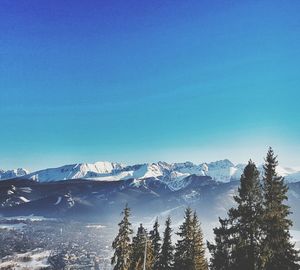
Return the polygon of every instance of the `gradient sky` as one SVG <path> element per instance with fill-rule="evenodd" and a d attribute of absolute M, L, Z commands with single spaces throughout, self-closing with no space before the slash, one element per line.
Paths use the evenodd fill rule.
<path fill-rule="evenodd" d="M 197 162 L 228 158 L 235 162 L 246 162 L 250 157 L 260 164 L 269 145 L 273 146 L 283 165 L 300 166 L 300 0 L 285 1 L 279 0 L 261 1 L 251 0 L 139 1 L 82 1 L 26 0 L 20 1 L 0 0 L 0 168 L 26 167 L 32 170 L 69 163 L 107 160 L 127 163 L 148 162 L 163 160 L 172 162 L 189 160 Z"/>

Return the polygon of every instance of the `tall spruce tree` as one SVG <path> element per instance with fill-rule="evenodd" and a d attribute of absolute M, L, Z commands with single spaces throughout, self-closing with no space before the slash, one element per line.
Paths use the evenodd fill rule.
<path fill-rule="evenodd" d="M 145 254 L 146 252 L 146 270 L 152 270 L 153 264 L 153 253 L 152 244 L 150 240 L 148 238 L 147 232 L 143 226 L 141 223 L 135 237 L 133 237 L 130 260 L 131 261 L 129 270 L 139 270 L 143 268 Z M 144 246 L 147 245 L 147 247 Z"/>
<path fill-rule="evenodd" d="M 144 256 L 145 239 L 146 231 L 142 225 L 141 223 L 138 229 L 136 236 L 133 237 L 131 248 L 132 252 L 131 251 L 130 262 L 130 270 L 135 270 L 139 264 L 142 264 Z"/>
<path fill-rule="evenodd" d="M 245 168 L 240 180 L 240 186 L 238 189 L 238 195 L 233 197 L 237 204 L 237 208 L 232 208 L 228 213 L 234 227 L 232 228 L 231 232 L 236 234 L 232 235 L 236 246 L 233 252 L 234 261 L 237 269 L 250 270 L 255 270 L 259 269 L 260 244 L 262 233 L 262 220 L 263 212 L 262 197 L 263 199 L 262 190 L 259 178 L 259 172 L 255 164 L 250 160 Z"/>
<path fill-rule="evenodd" d="M 232 264 L 231 255 L 232 251 L 231 228 L 231 224 L 229 220 L 230 219 L 223 219 L 219 218 L 220 227 L 214 228 L 215 239 L 215 243 L 206 242 L 209 250 L 211 254 L 210 263 L 210 269 L 213 270 L 231 270 L 232 268 Z"/>
<path fill-rule="evenodd" d="M 180 237 L 176 244 L 174 259 L 174 269 L 176 270 L 180 270 L 184 269 L 189 270 L 193 269 L 193 215 L 192 210 L 189 206 L 185 211 L 185 215 L 183 224 L 179 227 L 179 232 L 176 234 Z"/>
<path fill-rule="evenodd" d="M 154 256 L 152 242 L 148 239 L 146 240 L 147 245 L 146 258 L 146 262 L 145 267 L 146 265 L 146 270 L 153 270 L 154 260 Z M 143 268 L 137 268 L 137 270 L 138 270 Z"/>
<path fill-rule="evenodd" d="M 159 227 L 158 218 L 156 218 L 153 228 L 150 232 L 150 238 L 152 246 L 153 252 L 153 261 L 154 259 L 153 266 L 153 270 L 160 270 L 159 265 L 159 260 L 161 245 L 161 238 L 159 232 Z"/>
<path fill-rule="evenodd" d="M 171 219 L 172 218 L 168 217 L 165 223 L 165 228 L 163 237 L 163 241 L 159 258 L 159 265 L 158 269 L 161 270 L 172 270 L 173 268 L 174 253 L 173 255 L 174 248 L 172 244 L 171 237 L 172 232 L 171 225 Z"/>
<path fill-rule="evenodd" d="M 208 270 L 208 266 L 207 261 L 205 257 L 205 248 L 203 235 L 202 231 L 196 212 L 194 212 L 193 219 L 192 218 L 193 238 L 193 252 L 192 250 L 193 265 L 192 270 Z"/>
<path fill-rule="evenodd" d="M 193 213 L 191 208 L 189 206 L 185 211 L 185 216 L 183 224 L 180 226 L 178 234 L 180 238 L 177 242 L 175 254 L 174 259 L 174 269 L 177 270 L 183 269 L 190 270 L 208 270 L 207 262 L 205 258 L 205 251 L 202 231 L 199 222 L 198 218 L 195 212 Z"/>
<path fill-rule="evenodd" d="M 288 217 L 291 212 L 289 208 L 285 203 L 287 199 L 287 194 L 288 188 L 284 181 L 283 177 L 277 175 L 276 170 L 278 164 L 277 157 L 270 147 L 265 160 L 264 169 L 263 185 L 264 193 L 264 228 L 263 226 L 264 238 L 262 244 L 262 249 L 263 253 L 262 260 L 262 269 L 269 270 L 293 270 L 300 269 L 300 265 L 297 263 L 299 260 L 299 255 L 294 246 L 291 242 L 291 238 L 289 230 L 292 225 L 292 221 Z"/>
<path fill-rule="evenodd" d="M 260 244 L 262 235 L 263 209 L 262 199 L 263 201 L 262 189 L 259 178 L 259 173 L 254 163 L 250 160 L 248 164 L 245 168 L 240 180 L 240 186 L 238 189 L 238 195 L 233 197 L 237 205 L 237 206 L 229 210 L 227 219 L 219 219 L 221 226 L 214 229 L 215 237 L 215 244 L 208 243 L 208 247 L 212 255 L 210 262 L 211 262 L 211 269 L 220 270 L 237 270 L 241 269 L 246 270 L 259 270 Z"/>
<path fill-rule="evenodd" d="M 114 254 L 112 258 L 111 259 L 111 263 L 114 267 L 112 268 L 115 270 L 128 270 L 130 265 L 131 242 L 130 237 L 130 236 L 133 232 L 131 228 L 131 223 L 129 222 L 130 210 L 127 204 L 126 205 L 122 213 L 124 215 L 122 221 L 117 225 L 119 226 L 119 230 L 118 234 L 112 244 L 112 248 L 114 249 Z"/>

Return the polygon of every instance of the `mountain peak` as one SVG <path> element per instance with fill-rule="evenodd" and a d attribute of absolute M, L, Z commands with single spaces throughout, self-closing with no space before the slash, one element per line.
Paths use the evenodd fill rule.
<path fill-rule="evenodd" d="M 211 162 L 207 165 L 210 167 L 216 167 L 223 168 L 234 167 L 235 165 L 228 159 L 222 159 L 224 160 L 220 160 L 213 162 Z"/>
<path fill-rule="evenodd" d="M 169 163 L 162 161 L 151 163 L 137 164 L 128 166 L 120 163 L 105 161 L 100 161 L 93 163 L 81 163 L 66 165 L 55 168 L 50 168 L 30 173 L 24 169 L 20 169 L 7 171 L 0 170 L 0 180 L 4 180 L 19 177 L 26 179 L 30 179 L 41 182 L 46 182 L 66 180 L 77 179 L 82 179 L 98 181 L 116 181 L 134 179 L 137 181 L 150 178 L 162 181 L 166 183 L 174 189 L 180 187 L 185 183 L 184 179 L 190 175 L 203 176 L 210 176 L 214 181 L 221 182 L 229 182 L 233 180 L 239 180 L 245 166 L 244 164 L 234 165 L 229 159 L 224 159 L 213 162 L 197 164 L 188 161 L 180 163 Z M 294 182 L 299 179 L 300 172 L 293 169 L 278 167 L 278 174 L 285 176 L 287 181 Z"/>
<path fill-rule="evenodd" d="M 25 175 L 29 174 L 29 171 L 23 168 L 16 168 L 18 169 L 8 170 L 4 170 L 0 169 L 0 180 L 4 180 L 18 177 L 21 177 Z"/>

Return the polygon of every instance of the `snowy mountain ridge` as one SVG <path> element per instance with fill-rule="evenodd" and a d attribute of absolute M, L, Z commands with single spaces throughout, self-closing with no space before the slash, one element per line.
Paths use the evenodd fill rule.
<path fill-rule="evenodd" d="M 228 182 L 239 179 L 245 166 L 244 164 L 239 164 L 235 165 L 227 159 L 217 161 L 208 163 L 196 164 L 188 161 L 183 163 L 169 163 L 160 161 L 155 163 L 138 164 L 129 166 L 119 163 L 104 161 L 93 163 L 82 163 L 60 166 L 62 167 L 44 169 L 30 173 L 24 169 L 10 170 L 8 171 L 0 170 L 0 180 L 15 178 L 19 177 L 34 180 L 40 182 L 47 182 L 76 179 L 81 179 L 103 181 L 112 181 L 134 179 L 138 180 L 148 178 L 152 178 L 164 181 L 172 188 L 177 189 L 181 187 L 181 181 L 185 178 L 191 175 L 204 176 L 210 176 L 214 181 L 221 182 Z M 295 169 L 282 167 L 278 166 L 278 174 L 284 176 L 288 182 L 295 182 L 300 181 L 300 171 Z M 258 166 L 259 170 L 262 171 L 262 166 Z"/>
<path fill-rule="evenodd" d="M 7 170 L 1 170 L 0 168 L 0 180 L 4 180 L 18 177 L 21 177 L 29 174 L 29 171 L 25 169 L 21 168 L 17 168 L 19 169 Z"/>

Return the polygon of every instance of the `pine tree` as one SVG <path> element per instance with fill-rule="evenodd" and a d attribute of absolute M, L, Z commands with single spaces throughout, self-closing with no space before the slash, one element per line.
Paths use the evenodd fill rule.
<path fill-rule="evenodd" d="M 251 270 L 255 270 L 259 268 L 260 245 L 262 230 L 262 218 L 263 214 L 262 197 L 262 190 L 259 178 L 259 173 L 255 164 L 250 160 L 248 164 L 245 168 L 240 181 L 240 186 L 238 190 L 238 195 L 233 198 L 237 204 L 237 208 L 232 208 L 228 213 L 234 227 L 231 231 L 237 233 L 232 237 L 234 238 L 236 247 L 233 251 L 234 260 L 237 269 Z"/>
<path fill-rule="evenodd" d="M 147 243 L 146 260 L 146 270 L 153 270 L 154 260 L 154 255 L 153 246 L 151 241 L 147 239 Z M 140 269 L 142 268 L 138 268 L 138 270 Z"/>
<path fill-rule="evenodd" d="M 190 207 L 188 207 L 185 211 L 185 215 L 183 224 L 179 227 L 179 232 L 176 234 L 181 238 L 177 241 L 176 246 L 174 258 L 174 269 L 176 270 L 180 270 L 184 269 L 189 270 L 193 269 L 193 222 L 192 211 Z"/>
<path fill-rule="evenodd" d="M 211 254 L 210 263 L 210 269 L 213 270 L 230 270 L 232 265 L 231 257 L 232 247 L 231 236 L 231 232 L 229 228 L 229 226 L 231 227 L 230 221 L 227 219 L 223 219 L 219 218 L 220 227 L 214 228 L 215 239 L 215 244 L 208 242 L 207 243 L 208 248 Z"/>
<path fill-rule="evenodd" d="M 130 266 L 130 270 L 135 270 L 137 266 L 139 263 L 141 264 L 143 260 L 144 256 L 145 238 L 146 232 L 141 223 L 138 229 L 135 237 L 133 237 L 131 249 L 132 250 L 130 258 L 131 263 Z"/>
<path fill-rule="evenodd" d="M 113 269 L 116 270 L 128 270 L 130 265 L 130 257 L 131 249 L 130 236 L 133 232 L 131 228 L 131 223 L 129 222 L 130 210 L 127 205 L 126 205 L 122 213 L 124 216 L 122 220 L 118 225 L 119 226 L 119 230 L 118 234 L 112 244 L 112 248 L 114 249 L 114 254 L 112 258 L 111 259 L 111 264 L 114 265 Z"/>
<path fill-rule="evenodd" d="M 160 270 L 159 265 L 159 260 L 161 245 L 160 240 L 161 242 L 161 240 L 158 228 L 159 228 L 158 218 L 156 218 L 156 220 L 154 224 L 153 229 L 154 230 L 150 231 L 150 238 L 152 245 L 154 261 L 153 266 L 153 270 Z"/>
<path fill-rule="evenodd" d="M 145 229 L 141 223 L 136 234 L 137 235 L 133 238 L 132 245 L 132 250 L 130 258 L 131 258 L 130 270 L 139 270 L 143 268 L 145 253 L 145 247 L 146 249 L 146 270 L 152 270 L 153 264 L 153 252 L 152 245 L 151 241 L 149 241 L 147 233 Z M 144 246 L 147 245 L 147 247 Z"/>
<path fill-rule="evenodd" d="M 278 163 L 277 158 L 270 147 L 265 160 L 263 181 L 264 187 L 264 228 L 263 226 L 264 238 L 262 244 L 263 255 L 262 258 L 262 268 L 266 270 L 293 270 L 300 269 L 300 265 L 296 263 L 299 259 L 299 255 L 294 246 L 291 242 L 291 238 L 289 230 L 292 225 L 292 221 L 288 217 L 291 212 L 289 208 L 286 204 L 288 187 L 284 182 L 284 178 L 277 175 L 276 170 Z"/>
<path fill-rule="evenodd" d="M 161 270 L 172 270 L 173 268 L 173 264 L 174 256 L 173 254 L 174 248 L 172 244 L 171 237 L 172 232 L 171 225 L 171 219 L 172 218 L 168 217 L 165 224 L 165 228 L 162 246 L 161 249 L 161 251 L 159 259 L 159 265 L 158 269 Z"/>
<path fill-rule="evenodd" d="M 240 181 L 240 186 L 238 189 L 238 195 L 233 197 L 238 206 L 229 210 L 227 219 L 219 219 L 221 226 L 214 229 L 215 237 L 215 244 L 208 243 L 208 247 L 212 255 L 211 260 L 211 269 L 222 270 L 237 270 L 241 269 L 246 270 L 255 270 L 259 268 L 260 245 L 262 234 L 262 220 L 263 216 L 262 193 L 262 189 L 259 178 L 259 173 L 254 163 L 250 160 L 248 164 L 245 168 Z"/>
<path fill-rule="evenodd" d="M 193 260 L 193 265 L 192 270 L 208 270 L 208 266 L 207 261 L 205 257 L 205 248 L 202 230 L 200 226 L 200 224 L 195 211 L 192 219 L 193 237 L 193 250 L 192 254 Z"/>
<path fill-rule="evenodd" d="M 174 269 L 177 270 L 181 269 L 192 270 L 208 270 L 207 262 L 205 258 L 205 250 L 202 231 L 199 222 L 198 218 L 195 212 L 193 213 L 190 207 L 188 207 L 185 212 L 185 216 L 183 224 L 180 226 L 178 234 L 180 238 L 177 242 L 176 246 L 176 250 L 174 258 Z"/>

